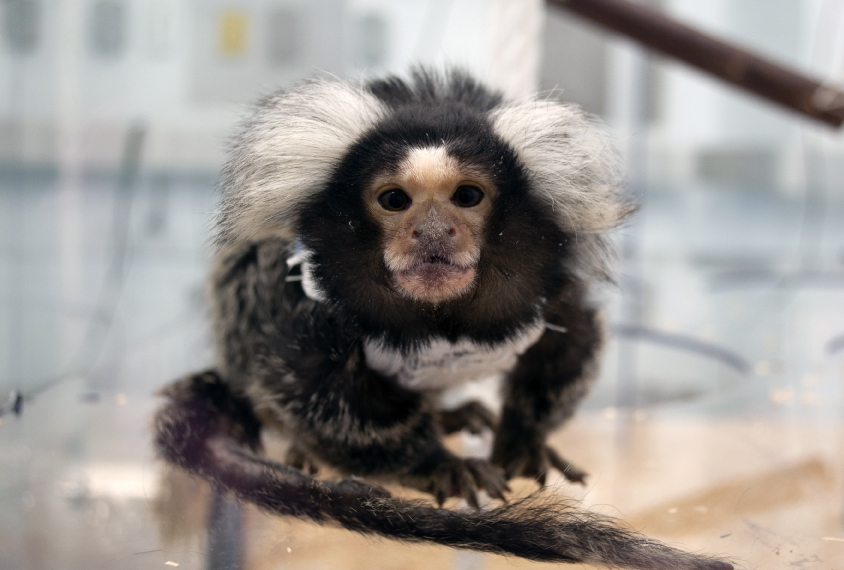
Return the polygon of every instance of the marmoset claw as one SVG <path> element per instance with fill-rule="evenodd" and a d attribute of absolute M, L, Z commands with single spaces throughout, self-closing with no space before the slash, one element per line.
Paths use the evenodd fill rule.
<path fill-rule="evenodd" d="M 440 506 L 450 497 L 463 497 L 472 508 L 480 508 L 476 491 L 483 490 L 492 497 L 506 502 L 504 493 L 511 491 L 502 470 L 483 459 L 473 458 L 460 458 L 453 455 L 439 462 L 432 470 L 425 473 L 413 473 L 401 478 L 401 483 L 433 494 Z"/>
<path fill-rule="evenodd" d="M 561 456 L 552 448 L 548 446 L 543 446 L 536 448 L 521 448 L 516 450 L 507 457 L 496 457 L 493 462 L 502 467 L 508 480 L 517 477 L 534 478 L 541 486 L 545 485 L 549 468 L 553 467 L 560 471 L 569 482 L 585 485 L 588 474 Z"/>

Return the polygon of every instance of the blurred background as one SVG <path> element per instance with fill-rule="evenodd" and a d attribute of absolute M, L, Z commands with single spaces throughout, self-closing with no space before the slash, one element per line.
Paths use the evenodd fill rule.
<path fill-rule="evenodd" d="M 413 63 L 460 65 L 517 97 L 535 91 L 579 104 L 605 121 L 626 161 L 628 185 L 642 205 L 634 220 L 619 234 L 619 284 L 599 290 L 610 334 L 600 377 L 567 441 L 575 447 L 601 433 L 602 452 L 584 449 L 578 463 L 601 476 L 590 500 L 618 505 L 629 499 L 614 483 L 615 457 L 658 447 L 670 461 L 688 451 L 686 440 L 659 439 L 691 425 L 715 434 L 681 462 L 689 469 L 655 485 L 666 499 L 706 488 L 714 466 L 776 470 L 814 484 L 824 511 L 803 508 L 808 519 L 824 519 L 824 532 L 844 536 L 841 526 L 844 356 L 844 143 L 842 134 L 737 91 L 680 64 L 648 54 L 632 43 L 560 10 L 509 0 L 0 0 L 0 406 L 0 568 L 66 568 L 157 567 L 180 556 L 182 567 L 203 565 L 202 545 L 174 550 L 163 547 L 148 511 L 159 484 L 148 442 L 154 390 L 173 379 L 213 363 L 204 287 L 210 256 L 210 220 L 219 196 L 214 188 L 235 123 L 258 96 L 318 74 L 358 79 L 407 70 Z M 654 4 L 668 14 L 834 84 L 844 84 L 844 0 L 663 0 Z M 802 569 L 844 561 L 844 546 L 831 541 L 802 544 L 788 564 L 804 559 Z M 772 539 L 763 562 L 747 554 L 754 566 L 773 568 L 782 543 Z M 493 561 L 455 556 L 454 567 L 479 568 Z M 742 433 L 750 444 L 719 456 Z M 656 431 L 641 441 L 631 436 L 648 424 Z M 700 542 L 701 547 L 728 554 L 731 547 Z"/>

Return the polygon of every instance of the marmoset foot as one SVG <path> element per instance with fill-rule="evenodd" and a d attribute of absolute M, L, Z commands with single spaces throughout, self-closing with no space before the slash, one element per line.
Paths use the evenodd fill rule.
<path fill-rule="evenodd" d="M 433 494 L 440 506 L 451 496 L 462 497 L 474 508 L 479 508 L 477 490 L 486 491 L 491 497 L 506 501 L 504 491 L 510 491 L 503 470 L 482 459 L 474 458 L 461 458 L 445 452 L 437 457 L 424 462 L 412 471 L 400 478 L 400 483 Z"/>
<path fill-rule="evenodd" d="M 561 456 L 552 448 L 548 446 L 541 446 L 532 448 L 528 445 L 506 451 L 494 450 L 492 463 L 502 467 L 508 480 L 515 477 L 523 477 L 534 478 L 541 486 L 545 485 L 549 468 L 553 467 L 560 471 L 568 481 L 585 485 L 588 474 Z"/>
<path fill-rule="evenodd" d="M 582 485 L 586 485 L 586 479 L 589 474 L 559 455 L 553 448 L 546 446 L 546 452 L 551 465 L 561 472 L 564 477 L 569 481 L 573 483 L 578 483 Z"/>

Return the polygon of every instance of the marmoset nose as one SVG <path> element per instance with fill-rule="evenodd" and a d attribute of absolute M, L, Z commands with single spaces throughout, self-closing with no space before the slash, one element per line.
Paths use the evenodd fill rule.
<path fill-rule="evenodd" d="M 436 208 L 432 206 L 425 217 L 420 220 L 413 228 L 411 235 L 412 238 L 428 241 L 444 240 L 450 237 L 455 237 L 457 233 L 455 227 L 447 220 L 443 219 L 436 210 Z"/>
<path fill-rule="evenodd" d="M 448 230 L 444 232 L 442 231 L 438 231 L 429 227 L 427 228 L 421 226 L 414 229 L 411 234 L 413 238 L 419 238 L 423 236 L 423 234 L 429 237 L 444 236 L 442 237 L 448 236 L 452 237 L 456 236 L 456 230 L 453 228 L 448 228 Z"/>

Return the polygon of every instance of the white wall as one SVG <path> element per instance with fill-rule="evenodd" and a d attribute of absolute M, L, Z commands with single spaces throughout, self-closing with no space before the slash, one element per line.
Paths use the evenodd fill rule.
<path fill-rule="evenodd" d="M 497 62 L 491 14 L 502 0 L 9 0 L 0 4 L 0 165 L 51 167 L 69 153 L 88 167 L 113 168 L 119 159 L 123 137 L 130 122 L 144 122 L 149 128 L 144 164 L 157 168 L 215 171 L 223 158 L 223 145 L 244 105 L 258 94 L 322 71 L 352 78 L 406 70 L 411 63 L 458 64 L 484 77 Z M 651 87 L 656 100 L 654 121 L 647 134 L 652 180 L 664 186 L 678 187 L 698 180 L 702 159 L 710 170 L 719 168 L 720 153 L 735 157 L 744 152 L 764 170 L 766 152 L 772 157 L 776 190 L 794 191 L 799 184 L 805 142 L 839 154 L 842 146 L 835 134 L 681 65 L 659 58 Z M 844 81 L 844 0 L 665 0 L 663 7 L 678 18 L 819 75 Z M 634 45 L 613 35 L 588 31 L 582 46 L 573 32 L 570 38 L 545 37 L 547 49 L 585 49 L 594 64 L 556 74 L 551 66 L 568 62 L 557 53 L 549 53 L 543 73 L 544 87 L 560 87 L 563 93 L 595 99 L 595 90 L 605 89 L 604 100 L 593 105 L 620 134 L 622 148 L 630 137 L 631 74 L 635 68 Z M 297 39 L 303 44 L 294 63 L 280 65 L 267 62 L 268 13 L 286 8 L 301 15 Z M 92 14 L 102 2 L 121 5 L 126 24 L 122 51 L 108 57 L 92 48 Z M 27 55 L 14 54 L 9 45 L 9 6 L 34 1 L 39 18 L 37 48 Z M 230 11 L 245 16 L 248 36 L 242 53 L 231 57 L 220 53 L 220 21 Z M 547 33 L 565 34 L 588 25 L 564 15 L 568 23 L 546 27 Z"/>
<path fill-rule="evenodd" d="M 143 122 L 149 129 L 144 161 L 149 167 L 217 171 L 222 160 L 225 141 L 246 103 L 267 92 L 315 74 L 324 73 L 353 78 L 406 70 L 413 63 L 460 65 L 482 76 L 488 68 L 488 11 L 492 0 L 11 0 L 0 5 L 0 165 L 50 167 L 58 163 L 68 144 L 84 167 L 113 168 L 119 159 L 123 137 L 130 123 Z M 119 6 L 125 19 L 124 44 L 117 54 L 105 55 L 93 48 L 93 15 L 102 2 Z M 269 18 L 281 9 L 296 13 L 296 47 L 294 61 L 279 64 L 268 58 Z M 15 2 L 33 2 L 38 16 L 38 42 L 34 51 L 22 55 L 10 49 L 8 27 L 15 26 L 8 6 Z M 242 50 L 223 53 L 221 22 L 232 15 L 246 29 Z"/>

